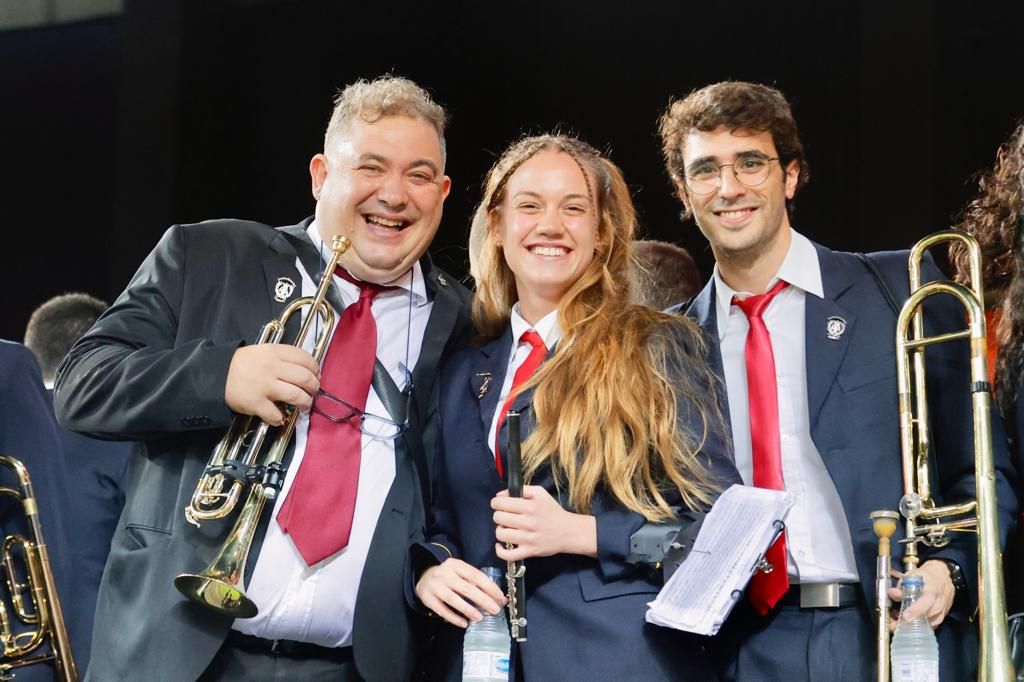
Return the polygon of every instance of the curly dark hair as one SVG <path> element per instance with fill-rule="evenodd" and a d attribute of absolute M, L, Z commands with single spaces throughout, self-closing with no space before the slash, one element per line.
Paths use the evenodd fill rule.
<path fill-rule="evenodd" d="M 996 398 L 1005 415 L 1015 400 L 1024 365 L 1024 121 L 998 150 L 994 167 L 980 176 L 978 193 L 969 203 L 956 227 L 974 236 L 981 246 L 983 286 L 988 293 L 986 307 L 1001 307 L 1001 318 L 997 333 L 999 352 L 996 373 Z M 967 283 L 970 277 L 968 256 L 964 250 L 951 248 L 950 257 L 958 282 Z"/>
<path fill-rule="evenodd" d="M 684 98 L 672 101 L 659 120 L 659 132 L 666 169 L 673 181 L 681 181 L 685 174 L 684 156 L 686 139 L 694 131 L 709 132 L 723 126 L 731 130 L 744 130 L 770 133 L 778 153 L 780 166 L 784 169 L 793 159 L 799 163 L 799 173 L 796 191 L 800 190 L 809 180 L 809 169 L 790 104 L 779 90 L 762 84 L 734 81 L 723 81 L 693 91 Z M 684 217 L 688 217 L 688 210 L 684 210 Z M 793 207 L 791 199 L 786 206 Z"/>

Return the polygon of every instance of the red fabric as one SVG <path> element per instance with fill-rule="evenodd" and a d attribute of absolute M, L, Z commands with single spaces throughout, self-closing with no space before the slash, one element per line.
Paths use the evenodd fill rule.
<path fill-rule="evenodd" d="M 753 474 L 753 486 L 778 490 L 785 490 L 782 470 L 776 373 L 769 332 L 761 316 L 773 298 L 788 285 L 780 280 L 771 290 L 763 294 L 733 301 L 746 315 L 750 325 L 745 348 L 745 356 L 748 390 L 749 416 L 752 444 Z M 775 568 L 769 573 L 758 571 L 752 578 L 747 596 L 760 615 L 766 615 L 789 588 L 785 539 L 783 534 L 768 550 L 765 557 Z"/>
<path fill-rule="evenodd" d="M 514 400 L 514 391 L 529 379 L 543 361 L 547 354 L 547 349 L 540 335 L 535 330 L 526 330 L 519 339 L 519 343 L 527 343 L 532 346 L 531 351 L 523 363 L 515 372 L 510 393 L 500 411 L 495 436 L 495 462 L 499 477 L 504 478 L 504 474 L 498 437 L 506 415 Z"/>
<path fill-rule="evenodd" d="M 994 392 L 996 377 L 996 368 L 998 357 L 999 346 L 997 337 L 998 327 L 1002 316 L 1000 308 L 992 308 L 985 312 L 987 338 L 987 357 L 989 373 L 989 381 Z"/>
<path fill-rule="evenodd" d="M 311 410 L 306 449 L 291 489 L 277 516 L 277 521 L 283 532 L 289 534 L 308 566 L 312 566 L 347 546 L 351 532 L 361 459 L 361 431 L 359 418 L 355 417 L 338 423 Z M 350 275 L 339 267 L 334 274 L 360 286 L 360 298 L 344 310 L 326 353 L 321 372 L 321 388 L 361 410 L 365 410 L 376 355 L 377 331 L 371 307 L 373 297 L 386 287 L 353 280 Z"/>

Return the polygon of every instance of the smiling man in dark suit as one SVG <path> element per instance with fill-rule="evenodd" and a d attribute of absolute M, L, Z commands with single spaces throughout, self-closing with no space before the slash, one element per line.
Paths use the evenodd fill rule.
<path fill-rule="evenodd" d="M 716 260 L 713 277 L 686 310 L 704 329 L 727 399 L 737 467 L 746 484 L 785 489 L 796 497 L 783 540 L 768 551 L 784 569 L 754 577 L 747 596 L 715 641 L 724 678 L 742 680 L 865 680 L 871 678 L 874 659 L 873 605 L 876 544 L 868 514 L 875 509 L 895 509 L 903 492 L 897 404 L 894 312 L 880 286 L 884 281 L 898 302 L 908 297 L 907 253 L 872 254 L 880 279 L 854 254 L 836 252 L 813 243 L 790 227 L 789 205 L 807 178 L 807 165 L 790 106 L 778 89 L 756 84 L 726 81 L 700 89 L 671 104 L 661 119 L 660 131 L 667 168 L 685 209 L 708 240 Z M 948 503 L 974 497 L 972 431 L 966 344 L 944 344 L 929 352 L 929 394 L 939 476 L 938 497 Z M 968 679 L 970 639 L 962 638 L 974 583 L 975 545 L 972 535 L 959 535 L 943 550 L 925 548 L 919 572 L 925 577 L 925 594 L 913 608 L 938 629 L 944 679 Z M 1000 510 L 1004 538 L 1016 508 L 1002 429 L 995 423 Z M 927 325 L 932 332 L 963 328 L 963 310 L 946 298 L 926 307 Z M 925 280 L 942 275 L 929 260 Z"/>
<path fill-rule="evenodd" d="M 323 149 L 309 164 L 316 215 L 297 225 L 276 228 L 253 222 L 223 220 L 171 227 L 110 310 L 73 349 L 59 370 L 56 391 L 57 416 L 70 428 L 109 437 L 141 440 L 131 466 L 125 510 L 116 532 L 99 599 L 90 676 L 95 679 L 225 680 L 262 679 L 402 680 L 412 676 L 418 622 L 405 603 L 402 582 L 406 551 L 423 533 L 423 483 L 434 436 L 435 378 L 439 361 L 468 331 L 468 294 L 424 255 L 437 230 L 451 180 L 445 175 L 444 112 L 423 89 L 406 79 L 389 77 L 350 85 L 337 97 Z M 232 619 L 186 599 L 174 589 L 175 575 L 201 571 L 218 552 L 235 517 L 191 527 L 183 514 L 213 449 L 234 415 L 256 415 L 272 425 L 282 424 L 285 404 L 300 410 L 283 489 L 260 523 L 246 568 L 243 587 L 260 611 L 255 617 Z M 328 244 L 338 234 L 350 240 L 327 296 L 339 319 L 321 370 L 311 355 L 312 334 L 303 347 L 255 343 L 260 327 L 300 296 L 312 295 L 330 255 Z"/>

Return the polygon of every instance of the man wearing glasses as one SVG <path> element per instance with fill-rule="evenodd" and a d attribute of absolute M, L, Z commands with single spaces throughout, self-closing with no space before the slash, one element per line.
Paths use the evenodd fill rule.
<path fill-rule="evenodd" d="M 297 225 L 278 227 L 227 219 L 170 228 L 113 306 L 75 346 L 59 370 L 55 398 L 58 417 L 67 427 L 108 437 L 141 441 L 131 464 L 125 509 L 115 534 L 99 597 L 90 675 L 101 680 L 400 680 L 412 677 L 418 620 L 405 604 L 403 577 L 408 545 L 423 535 L 426 456 L 433 448 L 434 380 L 443 355 L 469 331 L 468 292 L 432 265 L 425 253 L 437 230 L 450 184 L 445 167 L 444 110 L 421 88 L 407 79 L 389 77 L 351 84 L 337 98 L 321 152 L 309 164 L 316 214 Z M 280 425 L 297 413 L 282 489 L 261 516 L 239 586 L 259 612 L 236 618 L 187 599 L 175 589 L 177 575 L 200 573 L 217 555 L 238 515 L 188 524 L 185 511 L 215 447 L 235 415 L 254 415 L 274 428 Z M 336 235 L 350 240 L 326 293 L 335 322 L 318 315 L 302 347 L 278 343 L 255 344 L 262 325 L 300 297 L 313 295 L 332 256 L 330 245 Z M 263 473 L 234 465 L 217 469 L 256 484 Z M 330 338 L 320 365 L 311 354 L 315 337 Z"/>
<path fill-rule="evenodd" d="M 696 91 L 670 105 L 659 122 L 664 158 L 687 217 L 692 217 L 708 240 L 716 260 L 713 278 L 685 310 L 702 326 L 711 345 L 711 360 L 720 378 L 732 430 L 737 468 L 747 485 L 788 490 L 795 498 L 784 535 L 766 554 L 775 570 L 757 573 L 714 644 L 724 678 L 732 680 L 865 680 L 873 678 L 876 636 L 873 617 L 876 541 L 869 515 L 874 510 L 895 509 L 903 492 L 895 368 L 895 311 L 883 292 L 883 281 L 897 303 L 908 297 L 907 253 L 871 254 L 869 262 L 816 245 L 790 227 L 788 208 L 809 174 L 790 106 L 778 90 L 758 84 L 725 81 Z M 973 591 L 976 552 L 973 536 L 962 534 L 943 549 L 925 549 L 919 572 L 925 579 L 925 593 L 909 615 L 926 615 L 939 636 L 943 679 L 967 679 L 977 648 L 965 622 Z M 929 391 L 940 496 L 946 502 L 974 497 L 967 345 L 944 344 L 929 352 Z M 1002 528 L 1008 529 L 1016 506 L 1001 428 L 995 429 Z M 948 300 L 926 308 L 930 331 L 963 329 L 962 312 Z M 942 277 L 929 261 L 925 280 Z"/>

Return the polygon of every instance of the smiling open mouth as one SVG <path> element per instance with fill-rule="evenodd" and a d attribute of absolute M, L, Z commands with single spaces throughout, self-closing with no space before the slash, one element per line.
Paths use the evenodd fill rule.
<path fill-rule="evenodd" d="M 717 211 L 716 215 L 726 220 L 740 220 L 746 217 L 755 211 L 756 209 L 752 207 L 749 208 Z"/>
<path fill-rule="evenodd" d="M 564 247 L 542 246 L 533 246 L 528 249 L 530 253 L 535 255 L 556 257 L 568 254 L 569 250 Z"/>
<path fill-rule="evenodd" d="M 367 223 L 377 227 L 385 228 L 396 231 L 399 231 L 411 224 L 407 221 L 399 219 L 390 219 L 375 215 L 363 215 L 364 219 Z"/>

